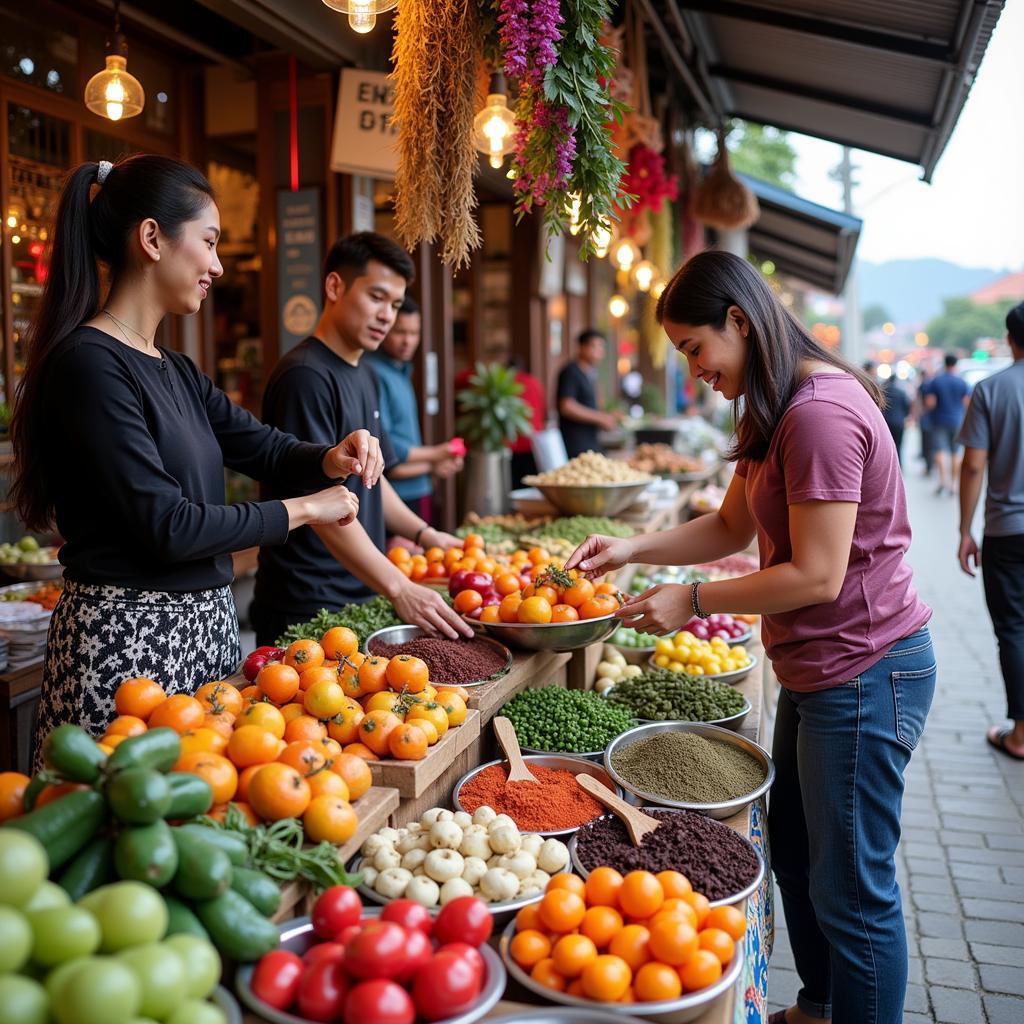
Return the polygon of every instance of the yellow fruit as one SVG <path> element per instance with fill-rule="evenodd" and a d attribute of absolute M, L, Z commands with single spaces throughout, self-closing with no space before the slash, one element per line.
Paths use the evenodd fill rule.
<path fill-rule="evenodd" d="M 669 666 L 671 660 L 669 656 L 662 654 L 656 654 L 654 661 L 655 665 L 660 668 L 665 668 Z"/>

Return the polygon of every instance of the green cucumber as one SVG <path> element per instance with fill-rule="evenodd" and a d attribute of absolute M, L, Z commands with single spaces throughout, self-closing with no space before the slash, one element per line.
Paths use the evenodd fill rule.
<path fill-rule="evenodd" d="M 58 883 L 68 894 L 72 902 L 76 902 L 89 892 L 107 883 L 115 880 L 113 850 L 113 842 L 108 836 L 98 835 L 89 842 L 68 865 L 59 878 Z"/>
<path fill-rule="evenodd" d="M 240 962 L 253 962 L 278 946 L 280 939 L 279 929 L 258 911 L 249 901 L 232 889 L 228 889 L 215 899 L 195 904 L 195 912 L 209 933 L 212 942 L 221 953 L 231 959 Z"/>
<path fill-rule="evenodd" d="M 187 834 L 196 836 L 209 844 L 213 845 L 225 852 L 233 865 L 246 866 L 249 859 L 248 845 L 243 835 L 218 828 L 197 823 L 187 823 L 175 827 L 175 834 Z"/>
<path fill-rule="evenodd" d="M 190 900 L 208 900 L 216 898 L 231 885 L 234 868 L 227 854 L 215 844 L 207 841 L 206 837 L 180 828 L 173 828 L 172 834 L 178 853 L 178 869 L 173 880 L 173 888 L 181 896 Z"/>
<path fill-rule="evenodd" d="M 171 793 L 171 802 L 164 816 L 173 820 L 193 818 L 207 813 L 213 804 L 213 794 L 212 789 L 206 780 L 189 772 L 172 772 L 165 777 Z"/>
<path fill-rule="evenodd" d="M 43 744 L 43 759 L 45 764 L 67 780 L 91 784 L 99 778 L 101 768 L 106 760 L 106 756 L 89 734 L 79 726 L 68 724 L 62 724 L 54 729 L 46 738 Z"/>
<path fill-rule="evenodd" d="M 168 914 L 168 924 L 166 937 L 177 934 L 188 934 L 209 941 L 209 934 L 190 907 L 176 897 L 164 892 L 163 897 L 167 906 Z"/>
<path fill-rule="evenodd" d="M 26 788 L 23 797 L 23 811 L 26 813 L 33 810 L 37 800 L 43 791 L 50 783 L 53 779 L 47 777 L 47 773 L 44 771 L 33 776 Z"/>
<path fill-rule="evenodd" d="M 146 825 L 138 825 L 124 829 L 118 837 L 114 849 L 114 861 L 116 872 L 121 879 L 142 882 L 160 888 L 172 880 L 178 868 L 178 850 L 173 838 L 171 828 L 162 819 Z"/>
<path fill-rule="evenodd" d="M 99 792 L 91 789 L 74 791 L 18 818 L 8 820 L 2 827 L 16 828 L 34 835 L 46 849 L 49 858 L 50 870 L 54 871 L 69 861 L 91 840 L 107 817 L 108 811 L 105 799 Z"/>
<path fill-rule="evenodd" d="M 132 824 L 150 824 L 164 817 L 171 804 L 172 794 L 165 776 L 159 772 L 148 768 L 127 768 L 116 773 L 107 781 L 106 796 L 114 815 L 122 821 Z"/>
<path fill-rule="evenodd" d="M 162 772 L 169 772 L 181 756 L 181 748 L 180 737 L 174 730 L 166 727 L 157 727 L 139 735 L 131 737 L 119 744 L 107 760 L 107 769 L 111 772 L 129 768 L 147 768 Z"/>
<path fill-rule="evenodd" d="M 281 901 L 281 892 L 277 884 L 266 875 L 259 871 L 247 868 L 235 867 L 232 874 L 231 888 L 246 898 L 264 916 L 271 917 L 278 911 Z"/>

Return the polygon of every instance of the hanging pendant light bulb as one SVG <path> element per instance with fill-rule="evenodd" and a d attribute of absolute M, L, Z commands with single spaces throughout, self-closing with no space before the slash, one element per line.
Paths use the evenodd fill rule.
<path fill-rule="evenodd" d="M 496 169 L 501 167 L 505 156 L 513 151 L 516 120 L 514 113 L 507 106 L 504 77 L 500 72 L 491 75 L 490 87 L 486 105 L 474 118 L 474 146 L 480 151 L 488 155 L 490 166 Z"/>
<path fill-rule="evenodd" d="M 366 34 L 372 31 L 376 24 L 377 16 L 390 10 L 397 6 L 398 0 L 321 0 L 325 5 L 334 10 L 347 14 L 349 27 L 354 31 L 360 34 Z"/>
<path fill-rule="evenodd" d="M 640 292 L 648 292 L 651 288 L 654 281 L 657 275 L 657 268 L 653 263 L 645 259 L 634 265 L 632 272 L 633 281 Z"/>
<path fill-rule="evenodd" d="M 598 258 L 604 258 L 608 253 L 612 238 L 612 233 L 610 225 L 605 221 L 591 233 L 591 243 L 594 255 Z"/>
<path fill-rule="evenodd" d="M 145 99 L 143 87 L 137 79 L 127 71 L 127 47 L 124 36 L 120 29 L 119 10 L 121 0 L 114 0 L 114 36 L 107 41 L 106 68 L 89 79 L 84 96 L 85 104 L 90 111 L 113 121 L 118 121 L 138 115 L 143 110 Z"/>
<path fill-rule="evenodd" d="M 617 240 L 611 248 L 610 257 L 611 261 L 619 270 L 628 271 L 642 258 L 638 245 L 630 238 L 626 237 Z"/>
<path fill-rule="evenodd" d="M 621 294 L 616 294 L 611 297 L 608 307 L 609 313 L 614 319 L 621 319 L 627 315 L 630 309 L 628 301 Z"/>

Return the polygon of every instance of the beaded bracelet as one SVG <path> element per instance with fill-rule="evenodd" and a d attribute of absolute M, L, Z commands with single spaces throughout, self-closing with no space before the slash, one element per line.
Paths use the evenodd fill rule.
<path fill-rule="evenodd" d="M 701 619 L 708 619 L 708 614 L 703 611 L 700 605 L 699 598 L 699 593 L 700 581 L 694 581 L 691 586 L 691 602 L 693 614 Z"/>

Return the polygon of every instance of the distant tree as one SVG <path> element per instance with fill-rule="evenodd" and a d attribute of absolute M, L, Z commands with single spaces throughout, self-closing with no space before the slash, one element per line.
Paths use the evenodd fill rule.
<path fill-rule="evenodd" d="M 949 350 L 958 349 L 972 349 L 979 340 L 986 338 L 1002 338 L 1005 334 L 1005 315 L 1013 303 L 1007 302 L 979 305 L 967 297 L 945 299 L 943 312 L 928 322 L 925 329 L 932 345 Z"/>
<path fill-rule="evenodd" d="M 770 126 L 736 119 L 729 122 L 727 141 L 731 164 L 733 169 L 790 191 L 794 189 L 797 155 L 789 141 L 788 133 Z"/>
<path fill-rule="evenodd" d="M 862 309 L 862 314 L 863 330 L 869 331 L 881 326 L 883 324 L 892 320 L 892 318 L 887 308 L 880 303 L 872 303 Z"/>

